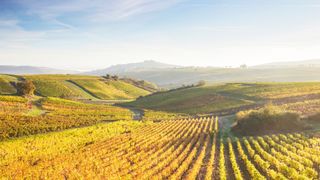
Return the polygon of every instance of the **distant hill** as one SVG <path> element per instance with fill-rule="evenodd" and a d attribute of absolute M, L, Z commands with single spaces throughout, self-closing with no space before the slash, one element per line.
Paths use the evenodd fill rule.
<path fill-rule="evenodd" d="M 112 66 L 108 68 L 100 70 L 88 72 L 86 74 L 96 75 L 115 74 L 124 77 L 128 77 L 138 79 L 142 79 L 154 83 L 163 88 L 174 88 L 186 84 L 184 85 L 194 84 L 201 80 L 205 80 L 209 83 L 238 82 L 295 82 L 302 81 L 300 82 L 313 81 L 320 81 L 320 77 L 318 72 L 320 72 L 320 60 L 308 60 L 306 61 L 284 62 L 264 64 L 262 65 L 246 68 L 228 68 L 206 67 L 187 67 L 165 64 L 154 61 L 144 61 L 146 62 L 128 64 Z"/>
<path fill-rule="evenodd" d="M 146 61 L 138 63 L 121 64 L 108 67 L 108 68 L 82 73 L 80 74 L 102 76 L 108 74 L 121 76 L 121 78 L 132 79 L 138 79 L 134 83 L 129 80 L 126 83 L 133 83 L 136 87 L 140 84 L 146 84 L 141 80 L 144 80 L 155 84 L 162 88 L 173 88 L 185 85 L 195 84 L 201 80 L 204 80 L 210 83 L 241 82 L 295 82 L 320 81 L 319 71 L 320 73 L 320 60 L 313 60 L 269 63 L 246 68 L 228 68 L 206 67 L 187 67 L 162 63 L 155 61 Z M 0 73 L 11 74 L 71 74 L 76 72 L 51 69 L 51 68 L 30 67 L 26 66 L 0 66 Z M 149 88 L 144 90 L 154 91 L 152 85 Z M 7 87 L 7 91 L 11 88 Z M 139 79 L 141 82 L 137 83 Z"/>
<path fill-rule="evenodd" d="M 117 79 L 107 79 L 102 77 L 96 76 L 72 75 L 25 75 L 21 76 L 15 75 L 0 75 L 0 94 L 15 94 L 16 90 L 14 84 L 18 81 L 22 79 L 27 79 L 32 81 L 36 87 L 36 94 L 40 96 L 47 97 L 59 97 L 71 99 L 84 99 L 107 100 L 125 100 L 138 98 L 138 97 L 147 95 L 152 92 L 147 89 L 150 89 L 150 84 L 144 81 L 144 83 L 140 82 L 135 82 L 134 80 L 130 80 L 130 84 L 127 80 Z M 146 84 L 146 87 L 143 85 Z"/>
<path fill-rule="evenodd" d="M 72 74 L 79 73 L 76 71 L 63 70 L 57 69 L 44 67 L 26 66 L 12 66 L 0 65 L 0 74 L 15 74 L 19 75 L 24 74 Z"/>
<path fill-rule="evenodd" d="M 309 67 L 320 67 L 320 59 L 314 59 L 310 60 L 296 61 L 276 62 L 270 63 L 258 65 L 256 66 L 251 67 L 253 68 L 286 68 Z"/>
<path fill-rule="evenodd" d="M 130 77 L 138 79 L 143 79 L 147 81 L 152 82 L 156 84 L 161 87 L 168 88 L 172 88 L 180 86 L 184 84 L 187 85 L 196 83 L 201 80 L 205 80 L 209 83 L 239 82 L 297 82 L 316 81 L 320 81 L 319 71 L 320 73 L 320 67 L 293 67 L 263 68 L 249 68 L 245 69 L 237 68 L 212 68 L 185 67 L 181 68 L 173 68 L 155 69 L 151 69 L 143 71 L 129 71 L 116 74 L 123 76 Z"/>
<path fill-rule="evenodd" d="M 117 74 L 121 75 L 128 72 L 140 72 L 165 69 L 168 69 L 181 67 L 181 66 L 162 63 L 156 61 L 150 60 L 146 61 L 145 61 L 137 63 L 122 64 L 111 66 L 107 68 L 93 71 L 85 73 L 85 74 L 96 75 L 104 75 L 108 73 L 109 74 Z"/>

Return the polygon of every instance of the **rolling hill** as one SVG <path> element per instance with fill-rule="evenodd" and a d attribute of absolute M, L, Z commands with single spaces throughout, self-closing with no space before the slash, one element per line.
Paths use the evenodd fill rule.
<path fill-rule="evenodd" d="M 117 80 L 111 79 L 106 79 L 102 77 L 96 76 L 72 75 L 26 75 L 22 76 L 4 75 L 0 75 L 0 84 L 1 82 L 0 94 L 15 94 L 16 90 L 14 87 L 14 82 L 20 79 L 27 79 L 32 81 L 36 87 L 36 94 L 40 96 L 49 97 L 59 97 L 77 99 L 91 99 L 114 100 L 119 100 L 134 99 L 140 96 L 144 96 L 149 94 L 152 92 L 140 87 L 121 79 Z"/>
<path fill-rule="evenodd" d="M 291 103 L 300 102 L 311 99 L 320 99 L 320 83 L 314 83 L 310 82 L 308 83 L 230 83 L 212 86 L 191 87 L 155 93 L 138 99 L 136 101 L 124 103 L 123 105 L 154 110 L 194 114 L 201 113 L 227 113 L 241 110 L 243 108 L 254 108 L 270 102 L 271 101 L 276 104 Z"/>
<path fill-rule="evenodd" d="M 17 80 L 17 78 L 13 76 L 5 75 L 1 75 L 0 73 L 0 94 L 15 94 L 16 92 L 16 90 L 13 84 L 13 82 L 16 82 Z"/>

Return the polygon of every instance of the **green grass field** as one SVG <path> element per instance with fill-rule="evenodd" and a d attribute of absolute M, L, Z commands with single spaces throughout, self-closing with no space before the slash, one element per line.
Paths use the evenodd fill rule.
<path fill-rule="evenodd" d="M 221 110 L 227 108 L 233 108 L 254 103 L 248 100 L 231 97 L 221 95 L 216 92 L 216 86 L 209 86 L 207 87 L 198 87 L 185 89 L 166 92 L 148 96 L 129 103 L 124 103 L 127 105 L 148 109 L 161 110 L 175 112 L 191 113 L 191 114 L 212 112 Z"/>
<path fill-rule="evenodd" d="M 316 94 L 320 93 L 320 83 L 316 82 L 305 82 L 303 83 L 232 83 L 219 86 L 217 86 L 217 91 L 223 93 L 233 95 L 241 96 L 249 98 L 258 99 L 274 99 L 305 95 L 312 94 Z"/>
<path fill-rule="evenodd" d="M 0 75 L 0 94 L 4 94 L 8 95 L 9 94 L 15 94 L 17 92 L 13 85 L 12 86 L 11 82 L 16 82 L 17 80 L 18 79 L 12 76 L 6 75 Z"/>
<path fill-rule="evenodd" d="M 211 113 L 240 107 L 246 105 L 263 104 L 272 101 L 282 102 L 282 100 L 294 97 L 304 97 L 298 100 L 304 100 L 309 98 L 308 95 L 316 95 L 320 94 L 320 83 L 311 82 L 313 83 L 231 83 L 198 87 L 194 87 L 170 91 L 158 93 L 144 97 L 132 102 L 124 103 L 126 105 L 142 108 L 165 111 L 195 114 L 200 113 Z"/>

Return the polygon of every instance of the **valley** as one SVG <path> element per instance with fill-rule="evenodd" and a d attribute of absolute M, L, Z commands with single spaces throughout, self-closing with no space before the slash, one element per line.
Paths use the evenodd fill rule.
<path fill-rule="evenodd" d="M 0 99 L 0 135 L 1 177 L 11 179 L 26 177 L 34 179 L 49 177 L 73 179 L 82 178 L 115 179 L 119 178 L 134 179 L 148 179 L 152 178 L 163 179 L 318 179 L 320 162 L 316 156 L 320 143 L 318 136 L 320 129 L 319 112 L 320 84 L 315 82 L 305 83 L 231 83 L 193 86 L 163 91 L 152 92 L 123 80 L 107 80 L 103 77 L 66 75 L 28 75 L 24 76 L 0 75 L 4 79 Z M 18 96 L 15 82 L 29 80 L 34 83 L 36 96 L 30 97 Z M 274 127 L 280 126 L 279 130 L 270 131 L 266 129 L 257 131 L 250 130 L 254 125 L 244 125 L 261 118 L 260 127 L 268 127 L 268 123 L 274 123 Z M 275 122 L 267 120 L 263 117 L 273 118 L 282 116 L 291 118 Z M 299 123 L 291 129 L 280 128 L 296 123 Z M 293 116 L 285 116 L 288 112 L 296 114 Z"/>

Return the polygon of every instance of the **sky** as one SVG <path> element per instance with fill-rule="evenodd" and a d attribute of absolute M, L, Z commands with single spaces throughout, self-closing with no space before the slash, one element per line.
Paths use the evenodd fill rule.
<path fill-rule="evenodd" d="M 138 62 L 146 60 L 153 60 L 173 64 L 189 66 L 238 66 L 242 64 L 253 65 L 281 61 L 291 61 L 320 58 L 320 2 L 316 0 L 40 0 L 0 0 L 0 65 L 27 65 L 79 70 L 84 70 L 104 68 L 111 65 Z"/>

